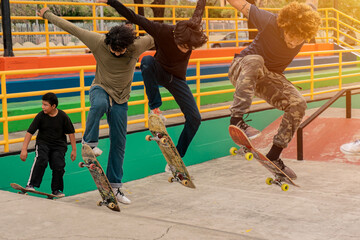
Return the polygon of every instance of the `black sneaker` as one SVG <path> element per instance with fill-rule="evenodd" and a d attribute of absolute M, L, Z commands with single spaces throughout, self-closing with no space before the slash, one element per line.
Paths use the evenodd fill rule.
<path fill-rule="evenodd" d="M 52 194 L 60 198 L 62 197 L 66 197 L 64 196 L 66 195 L 59 190 L 55 190 L 57 191 L 53 191 Z"/>
<path fill-rule="evenodd" d="M 294 180 L 298 177 L 297 176 L 293 170 L 286 166 L 280 158 L 279 159 L 272 161 L 276 166 L 284 172 L 287 176 L 293 180 Z"/>
<path fill-rule="evenodd" d="M 252 127 L 246 123 L 242 117 L 238 118 L 234 117 L 231 117 L 230 124 L 238 127 L 246 134 L 249 139 L 253 139 L 259 136 L 261 133 L 260 131 Z M 246 121 L 250 121 L 252 120 L 248 120 Z"/>

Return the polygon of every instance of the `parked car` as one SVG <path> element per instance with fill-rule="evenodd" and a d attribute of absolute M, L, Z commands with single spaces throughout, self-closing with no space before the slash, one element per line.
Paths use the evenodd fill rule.
<path fill-rule="evenodd" d="M 236 34 L 235 32 L 231 32 L 227 34 L 221 39 L 217 41 L 227 41 L 229 42 L 225 42 L 213 43 L 211 44 L 211 48 L 215 48 L 230 47 L 236 47 Z M 248 33 L 247 31 L 239 31 L 238 34 L 238 40 L 249 40 Z M 239 41 L 238 46 L 244 46 L 249 44 L 249 42 L 240 42 Z"/>

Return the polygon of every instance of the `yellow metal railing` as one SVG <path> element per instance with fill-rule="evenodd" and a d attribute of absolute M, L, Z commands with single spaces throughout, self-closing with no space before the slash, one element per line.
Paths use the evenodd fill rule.
<path fill-rule="evenodd" d="M 41 96 L 49 90 L 17 93 L 7 93 L 6 84 L 6 80 L 7 76 L 24 74 L 45 73 L 56 73 L 79 72 L 80 82 L 79 87 L 50 90 L 56 94 L 63 93 L 79 93 L 80 107 L 64 110 L 68 113 L 81 113 L 81 127 L 76 129 L 76 133 L 83 133 L 85 129 L 86 113 L 89 109 L 85 104 L 85 92 L 89 90 L 90 86 L 85 86 L 85 72 L 95 70 L 95 66 L 85 66 L 81 67 L 72 67 L 56 68 L 6 71 L 0 71 L 1 81 L 1 93 L 0 98 L 2 102 L 2 115 L 0 121 L 3 125 L 3 140 L 0 141 L 0 145 L 4 145 L 4 151 L 8 153 L 10 144 L 22 142 L 24 138 L 9 139 L 9 122 L 15 122 L 21 120 L 34 118 L 36 114 L 32 114 L 12 116 L 8 116 L 8 106 L 7 104 L 9 99 L 33 96 Z M 297 85 L 306 83 L 310 85 L 309 91 L 302 92 L 303 96 L 313 99 L 317 95 L 335 92 L 343 89 L 343 79 L 353 77 L 359 77 L 360 73 L 344 74 L 343 67 L 350 65 L 359 65 L 360 61 L 343 62 L 343 54 L 354 51 L 360 51 L 360 50 L 343 50 L 312 52 L 307 52 L 299 53 L 299 56 L 310 56 L 311 61 L 309 66 L 291 67 L 287 68 L 286 71 L 306 70 L 310 72 L 310 79 L 293 81 L 293 84 Z M 234 92 L 234 88 L 211 91 L 205 90 L 202 86 L 201 81 L 207 79 L 224 77 L 228 76 L 227 72 L 213 74 L 201 75 L 200 72 L 201 65 L 215 61 L 231 61 L 233 57 L 224 57 L 222 58 L 211 58 L 193 59 L 189 61 L 195 64 L 196 68 L 196 72 L 195 76 L 186 77 L 188 81 L 192 80 L 196 80 L 194 96 L 198 107 L 201 113 L 228 109 L 229 105 L 225 105 L 215 107 L 201 106 L 201 97 Z M 128 121 L 128 124 L 143 123 L 147 128 L 148 114 L 148 101 L 144 90 L 144 99 L 133 101 L 129 101 L 129 106 L 142 105 L 144 109 L 144 115 L 139 115 L 137 119 Z M 328 64 L 314 65 L 314 55 L 329 54 L 339 54 L 339 62 Z M 338 74 L 335 76 L 321 77 L 315 78 L 315 71 L 324 70 L 330 67 L 338 67 Z M 337 85 L 324 90 L 323 88 L 315 89 L 315 83 L 329 80 L 337 80 Z M 166 115 L 167 118 L 182 116 L 182 112 Z M 134 82 L 131 86 L 143 86 L 143 82 Z M 164 97 L 162 101 L 170 101 L 174 99 L 173 97 Z M 252 102 L 257 105 L 266 101 L 261 100 Z M 108 128 L 108 125 L 101 125 L 100 129 Z"/>
<path fill-rule="evenodd" d="M 209 40 L 205 47 L 210 48 L 212 43 L 226 43 L 235 42 L 237 47 L 241 43 L 250 42 L 250 40 L 241 40 L 239 37 L 239 32 L 257 31 L 256 29 L 238 28 L 240 22 L 247 21 L 247 19 L 238 17 L 239 12 L 232 7 L 226 7 L 206 6 L 204 20 L 205 26 L 204 31 L 209 38 L 212 33 L 225 32 L 235 32 L 236 36 L 236 40 Z M 322 17 L 323 24 L 320 30 L 325 36 L 320 35 L 315 38 L 328 43 L 330 40 L 348 47 L 353 48 L 353 46 L 341 39 L 345 38 L 350 39 L 359 44 L 360 40 L 348 34 L 348 30 L 359 35 L 359 30 L 346 23 L 347 22 L 360 23 L 359 21 L 333 8 L 327 8 L 318 10 Z M 122 17 L 98 17 L 95 10 L 99 6 L 107 6 L 104 4 L 85 2 L 67 2 L 45 1 L 10 1 L 10 8 L 14 4 L 26 4 L 35 6 L 40 4 L 44 6 L 55 5 L 81 5 L 90 6 L 92 10 L 92 16 L 86 17 L 63 17 L 63 19 L 81 21 L 86 20 L 92 22 L 93 31 L 101 33 L 105 33 L 107 31 L 98 31 L 97 20 L 111 21 L 126 20 Z M 45 47 L 17 47 L 12 50 L 17 51 L 33 51 L 37 55 L 39 50 L 46 51 L 47 56 L 51 54 L 50 50 L 71 49 L 80 49 L 87 46 L 50 46 L 50 35 L 68 34 L 67 32 L 61 31 L 49 31 L 49 25 L 48 20 L 45 20 L 45 32 L 12 32 L 12 36 L 27 35 L 36 35 L 45 36 L 46 42 Z M 171 17 L 157 18 L 148 18 L 151 20 L 162 20 L 174 24 L 179 21 L 187 18 L 176 17 L 176 10 L 179 9 L 195 8 L 195 6 L 161 5 L 157 5 L 145 4 L 141 5 L 135 4 L 124 4 L 131 8 L 138 14 L 138 7 L 151 8 L 164 8 L 171 11 Z M 209 29 L 210 22 L 215 20 L 220 21 L 231 21 L 235 23 L 233 29 Z M 209 12 L 216 9 L 229 10 L 233 11 L 232 17 L 228 18 L 213 18 L 209 17 Z M 34 20 L 44 20 L 36 16 L 12 16 L 11 21 L 21 20 L 25 21 Z M 264 9 L 269 11 L 276 12 L 281 9 Z M 138 25 L 136 27 L 137 34 L 145 32 L 140 31 Z M 1 52 L 5 49 L 0 49 Z M 0 36 L 3 35 L 1 31 Z"/>

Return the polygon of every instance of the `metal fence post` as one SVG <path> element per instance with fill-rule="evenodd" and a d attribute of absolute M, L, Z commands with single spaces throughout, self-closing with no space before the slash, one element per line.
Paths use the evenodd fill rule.
<path fill-rule="evenodd" d="M 9 0 L 2 0 L 1 3 L 2 20 L 3 36 L 4 53 L 4 57 L 14 56 L 13 49 L 12 41 L 11 26 L 10 11 L 10 7 Z"/>

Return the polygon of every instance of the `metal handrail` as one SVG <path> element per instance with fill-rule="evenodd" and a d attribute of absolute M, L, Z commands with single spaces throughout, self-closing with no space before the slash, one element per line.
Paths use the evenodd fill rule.
<path fill-rule="evenodd" d="M 297 160 L 304 160 L 303 157 L 303 129 L 319 116 L 322 113 L 327 109 L 336 101 L 345 94 L 346 94 L 346 118 L 351 118 L 351 91 L 360 89 L 360 87 L 356 87 L 354 88 L 350 88 L 344 89 L 340 91 L 314 113 L 311 116 L 301 123 L 297 131 Z"/>

